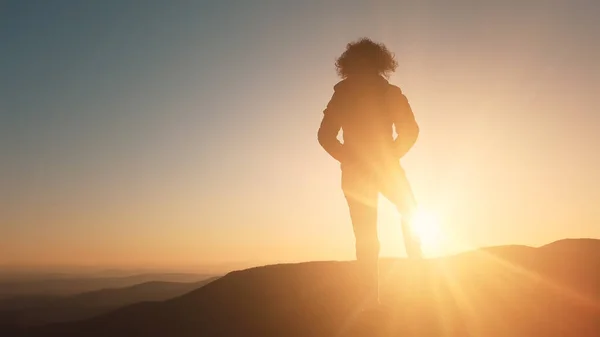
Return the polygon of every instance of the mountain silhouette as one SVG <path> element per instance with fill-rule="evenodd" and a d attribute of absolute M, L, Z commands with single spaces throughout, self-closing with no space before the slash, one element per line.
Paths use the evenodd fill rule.
<path fill-rule="evenodd" d="M 232 272 L 217 280 L 187 294 L 167 301 L 138 303 L 83 321 L 43 326 L 24 331 L 20 336 L 90 336 L 95 337 L 134 336 L 210 336 L 309 336 L 313 337 L 326 336 L 524 336 L 600 336 L 600 240 L 565 240 L 537 248 L 518 246 L 491 247 L 447 257 L 416 262 L 403 259 L 381 259 L 381 300 L 389 310 L 377 312 L 356 312 L 360 299 L 353 296 L 359 282 L 353 262 L 314 262 L 272 265 Z"/>
<path fill-rule="evenodd" d="M 118 288 L 127 287 L 146 282 L 158 281 L 171 282 L 198 282 L 215 275 L 209 275 L 189 273 L 145 273 L 141 274 L 117 276 L 71 275 L 42 275 L 38 277 L 28 277 L 22 280 L 18 278 L 14 279 L 0 280 L 0 301 L 7 299 L 12 300 L 18 297 L 24 299 L 28 298 L 35 301 L 44 297 L 49 298 L 55 298 L 59 296 L 66 296 L 71 295 L 108 288 Z"/>
<path fill-rule="evenodd" d="M 33 297 L 27 297 L 23 301 L 13 300 L 0 306 L 0 320 L 4 325 L 23 326 L 41 325 L 56 322 L 76 321 L 96 316 L 130 304 L 149 301 L 162 301 L 179 296 L 201 287 L 219 278 L 213 277 L 202 281 L 190 283 L 154 281 L 123 288 L 105 289 L 64 297 L 42 297 L 37 300 Z"/>

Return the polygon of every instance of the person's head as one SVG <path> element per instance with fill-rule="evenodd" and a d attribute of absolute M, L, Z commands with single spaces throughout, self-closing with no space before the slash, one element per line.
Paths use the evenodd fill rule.
<path fill-rule="evenodd" d="M 388 78 L 396 69 L 398 65 L 393 54 L 387 48 L 383 43 L 377 43 L 367 38 L 362 38 L 346 45 L 346 49 L 336 61 L 335 64 L 338 75 L 342 78 L 346 78 L 352 75 L 377 74 Z"/>

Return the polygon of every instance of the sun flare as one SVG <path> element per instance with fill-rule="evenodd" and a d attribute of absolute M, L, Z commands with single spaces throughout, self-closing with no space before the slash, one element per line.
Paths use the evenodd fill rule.
<path fill-rule="evenodd" d="M 412 227 L 412 231 L 415 236 L 418 237 L 421 242 L 424 253 L 428 255 L 436 255 L 441 253 L 444 236 L 442 232 L 440 221 L 436 214 L 430 211 L 420 209 L 416 214 L 413 220 Z"/>

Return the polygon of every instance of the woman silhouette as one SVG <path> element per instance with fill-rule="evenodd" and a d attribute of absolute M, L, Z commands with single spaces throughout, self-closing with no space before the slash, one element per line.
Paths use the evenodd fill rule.
<path fill-rule="evenodd" d="M 379 273 L 378 264 L 380 247 L 377 230 L 377 206 L 379 193 L 392 202 L 401 214 L 405 248 L 409 258 L 421 258 L 420 242 L 411 234 L 411 221 L 416 209 L 416 202 L 409 183 L 399 161 L 411 148 L 417 140 L 419 128 L 407 99 L 400 88 L 388 82 L 389 75 L 395 71 L 397 64 L 392 53 L 383 44 L 364 38 L 348 44 L 346 49 L 336 61 L 337 71 L 342 80 L 334 86 L 334 92 L 325 110 L 318 134 L 318 142 L 330 155 L 341 163 L 341 186 L 348 205 L 355 238 L 356 259 L 360 267 L 367 303 L 379 305 Z M 336 138 L 341 129 L 343 133 L 343 143 Z M 394 139 L 394 128 L 397 135 Z"/>

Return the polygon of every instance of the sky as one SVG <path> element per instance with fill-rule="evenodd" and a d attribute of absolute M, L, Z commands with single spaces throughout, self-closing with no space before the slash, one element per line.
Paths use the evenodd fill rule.
<path fill-rule="evenodd" d="M 39 1 L 0 1 L 0 265 L 197 266 L 233 262 L 256 264 L 293 261 L 354 259 L 354 242 L 348 211 L 341 189 L 339 165 L 320 147 L 315 136 L 324 110 L 338 80 L 333 63 L 349 42 L 365 36 L 386 44 L 395 54 L 400 66 L 390 80 L 406 93 L 421 129 L 420 139 L 402 162 L 421 207 L 435 213 L 444 238 L 437 253 L 448 254 L 475 247 L 509 244 L 543 245 L 563 238 L 600 237 L 600 94 L 600 3 L 594 0 L 554 1 L 266 1 Z M 380 200 L 379 227 L 383 256 L 404 256 L 398 215 L 384 198 Z"/>

